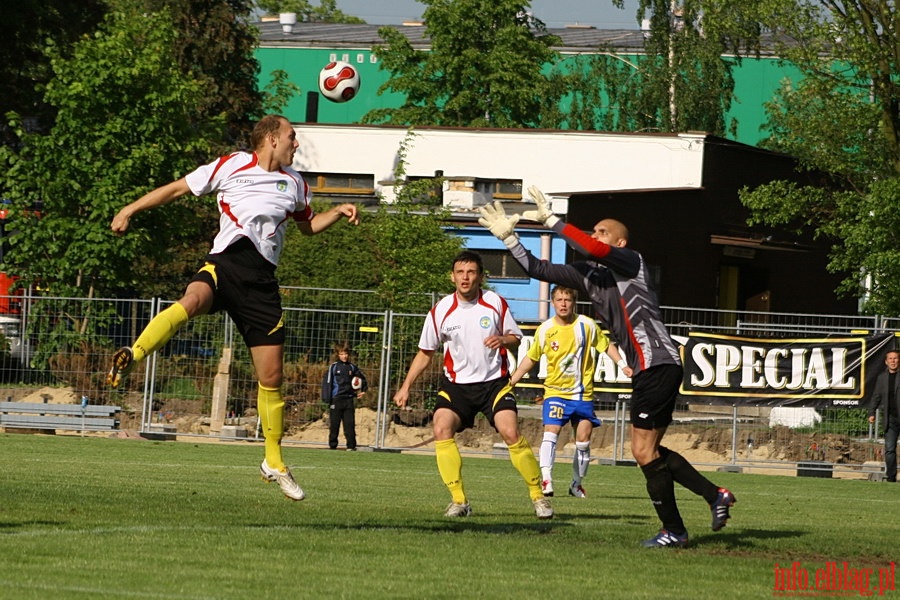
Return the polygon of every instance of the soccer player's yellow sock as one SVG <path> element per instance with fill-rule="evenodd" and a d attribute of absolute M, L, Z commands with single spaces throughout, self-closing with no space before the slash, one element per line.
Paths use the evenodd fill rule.
<path fill-rule="evenodd" d="M 520 436 L 518 441 L 508 447 L 511 462 L 518 471 L 525 481 L 529 491 L 530 498 L 534 501 L 543 498 L 543 494 L 540 486 L 541 476 L 540 468 L 532 450 L 528 444 L 524 436 Z"/>
<path fill-rule="evenodd" d="M 257 405 L 265 441 L 265 460 L 269 467 L 276 470 L 281 470 L 285 467 L 282 456 L 281 443 L 284 431 L 284 401 L 280 388 L 267 387 L 259 384 Z"/>
<path fill-rule="evenodd" d="M 457 445 L 455 439 L 451 438 L 450 440 L 435 441 L 435 454 L 439 472 L 441 477 L 451 494 L 453 503 L 462 504 L 468 503 L 464 490 L 461 473 L 462 467 L 462 459 Z"/>
<path fill-rule="evenodd" d="M 182 305 L 176 302 L 153 318 L 136 340 L 132 346 L 133 360 L 138 361 L 143 359 L 163 346 L 189 319 L 188 313 Z"/>

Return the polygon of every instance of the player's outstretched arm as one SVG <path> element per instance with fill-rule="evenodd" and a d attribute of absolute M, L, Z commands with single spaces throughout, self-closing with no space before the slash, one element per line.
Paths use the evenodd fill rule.
<path fill-rule="evenodd" d="M 320 213 L 316 213 L 309 222 L 298 223 L 303 234 L 310 235 L 317 234 L 327 229 L 339 221 L 344 217 L 352 225 L 359 225 L 359 214 L 357 206 L 351 203 L 346 203 L 334 207 L 326 212 Z"/>
<path fill-rule="evenodd" d="M 412 361 L 408 372 L 403 383 L 393 397 L 394 403 L 399 407 L 404 408 L 408 404 L 409 392 L 411 386 L 428 366 L 435 351 L 427 351 L 419 349 Z"/>
<path fill-rule="evenodd" d="M 516 370 L 510 378 L 509 385 L 514 388 L 524 376 L 527 373 L 534 367 L 535 361 L 526 355 L 520 362 Z"/>
<path fill-rule="evenodd" d="M 131 217 L 138 213 L 170 202 L 190 192 L 186 179 L 182 178 L 155 189 L 122 208 L 114 217 L 111 223 L 111 230 L 117 234 L 123 234 L 129 227 Z"/>
<path fill-rule="evenodd" d="M 569 223 L 559 222 L 554 229 L 567 243 L 571 247 L 582 255 L 595 260 L 628 277 L 636 276 L 640 267 L 640 259 L 638 254 L 632 250 L 624 247 L 611 245 L 595 238 Z"/>

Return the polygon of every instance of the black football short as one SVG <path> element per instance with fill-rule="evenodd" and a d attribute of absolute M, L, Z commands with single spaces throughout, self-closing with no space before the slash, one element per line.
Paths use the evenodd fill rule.
<path fill-rule="evenodd" d="M 279 286 L 275 276 L 275 266 L 260 255 L 251 242 L 245 237 L 229 246 L 223 253 L 207 255 L 203 267 L 193 276 L 192 281 L 201 281 L 211 286 L 215 292 L 211 312 L 226 310 L 248 347 L 271 345 L 283 345 L 286 337 L 283 325 L 281 300 Z"/>
<path fill-rule="evenodd" d="M 502 410 L 510 410 L 517 411 L 516 401 L 509 383 L 508 377 L 502 377 L 491 381 L 466 384 L 456 384 L 442 377 L 435 409 L 448 408 L 454 411 L 462 420 L 458 431 L 473 427 L 475 418 L 481 412 L 488 420 L 491 426 L 494 427 L 494 414 Z"/>
<path fill-rule="evenodd" d="M 680 365 L 670 364 L 663 364 L 639 372 L 632 380 L 632 388 L 630 416 L 631 423 L 635 428 L 648 430 L 653 429 L 665 428 L 671 423 L 677 396 L 683 375 L 683 370 Z"/>

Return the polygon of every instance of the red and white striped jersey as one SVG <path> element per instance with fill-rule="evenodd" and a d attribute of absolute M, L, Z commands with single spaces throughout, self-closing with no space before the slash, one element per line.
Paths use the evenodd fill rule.
<path fill-rule="evenodd" d="M 286 166 L 271 172 L 259 167 L 256 153 L 236 152 L 190 172 L 185 178 L 193 194 L 197 196 L 217 192 L 217 202 L 220 213 L 220 228 L 209 253 L 219 254 L 240 237 L 247 237 L 266 260 L 277 265 L 284 244 L 285 224 L 289 219 L 300 221 L 310 221 L 314 215 L 310 206 L 311 194 L 309 187 L 299 173 Z"/>
<path fill-rule="evenodd" d="M 494 292 L 481 290 L 478 297 L 472 302 L 462 301 L 456 292 L 443 298 L 428 312 L 419 342 L 419 348 L 426 351 L 435 351 L 443 346 L 443 363 L 445 375 L 451 382 L 462 384 L 490 381 L 508 375 L 510 371 L 508 353 L 505 347 L 493 350 L 484 345 L 484 339 L 490 336 L 512 334 L 521 338 L 522 332 L 514 319 L 504 298 Z"/>

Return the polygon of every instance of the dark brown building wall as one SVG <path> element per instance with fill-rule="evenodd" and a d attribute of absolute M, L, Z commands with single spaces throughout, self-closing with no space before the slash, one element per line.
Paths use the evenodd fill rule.
<path fill-rule="evenodd" d="M 737 275 L 737 310 L 747 310 L 749 298 L 768 291 L 769 311 L 838 314 L 857 314 L 857 301 L 851 298 L 838 298 L 835 291 L 841 277 L 826 272 L 828 245 L 782 231 L 749 228 L 746 224 L 747 211 L 740 202 L 738 192 L 745 186 L 752 187 L 777 179 L 799 179 L 793 158 L 712 137 L 707 142 L 704 158 L 703 188 L 698 190 L 679 190 L 577 193 L 570 197 L 568 221 L 581 229 L 590 230 L 601 218 L 614 218 L 626 224 L 631 232 L 629 246 L 641 252 L 650 266 L 658 269 L 658 296 L 663 305 L 708 308 L 730 308 L 720 294 L 720 278 L 724 267 L 733 267 Z M 734 252 L 710 241 L 713 235 L 738 237 L 750 240 L 769 238 L 756 248 L 742 248 Z M 569 260 L 580 259 L 573 252 Z"/>

